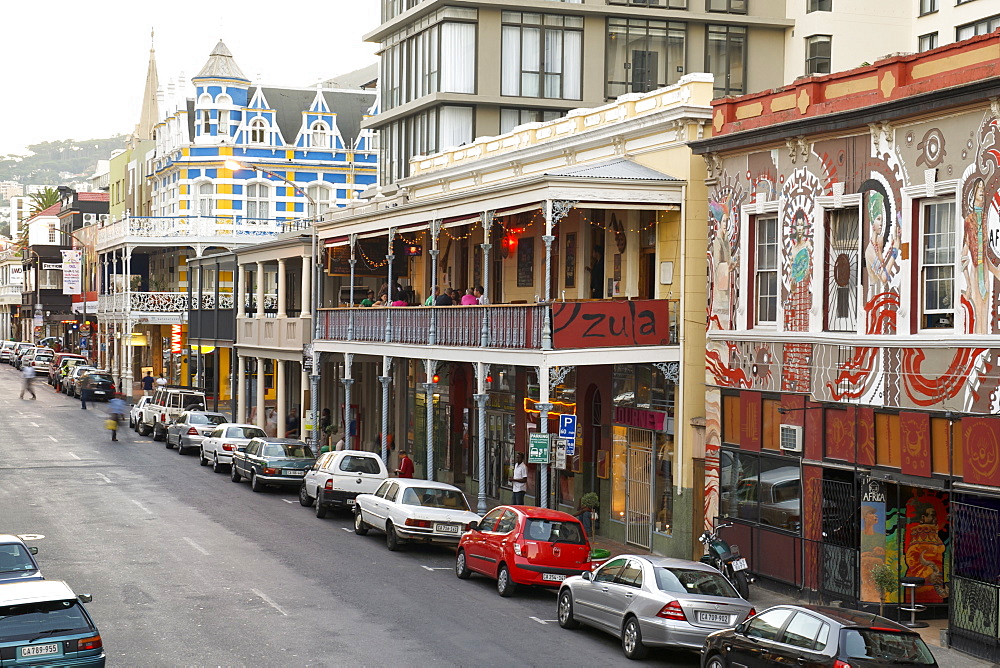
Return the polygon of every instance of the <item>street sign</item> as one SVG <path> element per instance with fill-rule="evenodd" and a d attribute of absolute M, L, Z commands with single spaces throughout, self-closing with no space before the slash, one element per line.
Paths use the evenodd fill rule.
<path fill-rule="evenodd" d="M 567 456 L 568 452 L 567 443 L 567 439 L 560 438 L 555 440 L 555 457 L 554 468 L 564 470 L 567 468 Z"/>
<path fill-rule="evenodd" d="M 550 434 L 544 433 L 532 433 L 529 438 L 528 457 L 527 463 L 532 464 L 547 464 L 550 460 Z"/>
<path fill-rule="evenodd" d="M 575 440 L 576 436 L 577 420 L 577 416 L 570 414 L 561 414 L 559 417 L 559 428 L 558 437 L 562 439 Z"/>
<path fill-rule="evenodd" d="M 575 456 L 575 451 L 576 447 L 575 440 L 570 440 L 566 439 L 566 454 L 569 456 Z"/>

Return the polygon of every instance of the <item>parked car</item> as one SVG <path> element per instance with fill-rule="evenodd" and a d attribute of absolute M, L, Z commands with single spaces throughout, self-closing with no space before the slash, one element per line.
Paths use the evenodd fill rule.
<path fill-rule="evenodd" d="M 0 362 L 9 362 L 11 356 L 16 348 L 18 342 L 8 340 L 0 343 Z"/>
<path fill-rule="evenodd" d="M 117 389 L 113 378 L 107 370 L 99 369 L 94 369 L 84 372 L 76 377 L 75 391 L 77 396 L 84 397 L 88 400 L 101 400 L 108 401 L 116 395 Z"/>
<path fill-rule="evenodd" d="M 380 457 L 373 453 L 354 450 L 342 450 L 322 454 L 310 471 L 306 473 L 300 488 L 300 503 L 305 506 L 315 505 L 316 516 L 321 519 L 326 517 L 329 510 L 336 508 L 352 508 L 358 495 L 364 493 L 374 493 L 388 476 L 388 472 Z"/>
<path fill-rule="evenodd" d="M 106 664 L 102 638 L 92 619 L 82 604 L 93 600 L 89 595 L 76 595 L 66 583 L 58 580 L 38 580 L 26 582 L 0 584 L 0 654 L 3 658 L 3 665 L 60 666 L 89 666 L 102 667 Z"/>
<path fill-rule="evenodd" d="M 164 440 L 166 436 L 166 428 L 174 419 L 177 415 L 195 405 L 205 406 L 206 399 L 203 392 L 194 388 L 166 386 L 156 389 L 152 399 L 144 405 L 138 431 L 142 435 L 152 434 L 155 441 Z"/>
<path fill-rule="evenodd" d="M 681 559 L 631 555 L 622 555 L 610 560 L 593 573 L 567 578 L 560 588 L 557 606 L 557 619 L 563 628 L 577 628 L 582 622 L 620 638 L 625 656 L 630 659 L 643 659 L 650 647 L 672 647 L 697 651 L 702 647 L 706 636 L 715 631 L 733 627 L 755 612 L 718 570 L 702 563 Z"/>
<path fill-rule="evenodd" d="M 78 365 L 71 368 L 63 379 L 63 392 L 70 396 L 77 396 L 78 381 L 83 374 L 96 369 L 97 368 L 90 365 Z"/>
<path fill-rule="evenodd" d="M 48 381 L 51 386 L 61 392 L 61 380 L 71 367 L 80 364 L 86 364 L 87 360 L 84 356 L 71 353 L 62 353 L 56 353 L 50 364 L 48 374 Z"/>
<path fill-rule="evenodd" d="M 21 359 L 21 368 L 31 365 L 35 370 L 37 376 L 47 375 L 50 363 L 55 353 L 52 349 L 41 347 L 35 347 L 27 350 L 23 355 Z"/>
<path fill-rule="evenodd" d="M 43 579 L 34 556 L 38 552 L 37 547 L 27 546 L 20 537 L 13 535 L 0 535 L 0 583 L 13 582 L 21 582 L 31 580 L 39 580 Z"/>
<path fill-rule="evenodd" d="M 869 666 L 917 665 L 936 666 L 936 662 L 928 647 L 916 632 L 886 618 L 845 608 L 833 608 L 809 605 L 783 605 L 770 608 L 730 629 L 713 633 L 707 637 L 702 649 L 701 663 L 704 668 L 727 668 L 731 666 L 745 666 L 749 668 L 778 665 L 827 666 L 842 668 L 861 668 Z"/>
<path fill-rule="evenodd" d="M 229 468 L 231 464 L 233 453 L 246 446 L 252 438 L 266 438 L 266 432 L 255 425 L 235 423 L 224 423 L 218 425 L 201 441 L 199 457 L 201 465 L 205 466 L 212 462 L 213 472 L 220 473 Z"/>
<path fill-rule="evenodd" d="M 447 483 L 415 479 L 386 479 L 374 494 L 359 494 L 355 500 L 355 533 L 364 537 L 371 527 L 385 532 L 388 550 L 395 552 L 403 542 L 418 542 L 456 545 L 471 523 L 480 521 L 481 517 L 471 510 L 461 489 Z"/>
<path fill-rule="evenodd" d="M 244 450 L 239 450 L 232 455 L 231 478 L 233 482 L 240 482 L 242 478 L 249 478 L 253 492 L 262 492 L 268 485 L 289 486 L 300 486 L 307 470 L 314 465 L 316 460 L 308 446 L 302 441 L 294 439 L 274 438 L 252 438 Z"/>
<path fill-rule="evenodd" d="M 178 415 L 167 427 L 166 432 L 165 445 L 168 449 L 176 446 L 179 454 L 184 454 L 191 450 L 200 448 L 202 440 L 215 429 L 217 425 L 228 422 L 228 417 L 221 413 L 198 411 L 185 411 Z"/>
<path fill-rule="evenodd" d="M 24 357 L 31 351 L 38 347 L 26 342 L 25 344 L 19 344 L 19 347 L 15 351 L 13 358 L 13 364 L 17 369 L 21 369 Z"/>
<path fill-rule="evenodd" d="M 129 427 L 134 430 L 137 429 L 143 407 L 151 400 L 150 396 L 145 395 L 140 397 L 136 403 L 131 406 L 129 416 Z"/>
<path fill-rule="evenodd" d="M 497 580 L 497 591 L 502 596 L 512 596 L 518 585 L 537 585 L 558 587 L 568 577 L 591 571 L 590 545 L 583 527 L 577 518 L 561 511 L 523 506 L 499 506 L 488 513 L 481 522 L 475 523 L 459 542 L 455 571 L 459 579 L 467 579 L 475 572 Z"/>

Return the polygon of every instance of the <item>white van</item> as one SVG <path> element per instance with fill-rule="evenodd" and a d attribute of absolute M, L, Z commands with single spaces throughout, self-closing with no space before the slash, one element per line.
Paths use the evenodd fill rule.
<path fill-rule="evenodd" d="M 304 506 L 315 505 L 316 516 L 323 519 L 331 509 L 352 509 L 358 495 L 364 493 L 373 494 L 388 476 L 388 471 L 380 457 L 375 453 L 353 450 L 332 451 L 321 455 L 312 469 L 307 472 L 303 480 L 299 496 L 300 504 Z"/>

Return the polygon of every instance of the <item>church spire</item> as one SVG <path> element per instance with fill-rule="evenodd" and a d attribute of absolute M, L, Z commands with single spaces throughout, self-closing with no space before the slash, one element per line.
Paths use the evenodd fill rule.
<path fill-rule="evenodd" d="M 151 44 L 147 74 L 139 122 L 136 127 L 135 135 L 138 140 L 147 140 L 153 138 L 153 131 L 160 119 L 158 99 L 159 84 L 155 58 L 155 51 L 153 43 L 154 32 L 151 28 Z"/>

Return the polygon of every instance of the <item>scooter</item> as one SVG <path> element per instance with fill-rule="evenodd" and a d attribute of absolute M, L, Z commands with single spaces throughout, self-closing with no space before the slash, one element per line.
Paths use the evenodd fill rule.
<path fill-rule="evenodd" d="M 699 538 L 699 542 L 705 545 L 707 553 L 701 557 L 700 561 L 716 568 L 727 578 L 736 589 L 740 596 L 747 600 L 749 594 L 749 584 L 754 581 L 747 571 L 748 567 L 746 559 L 741 556 L 737 545 L 731 545 L 718 534 L 719 530 L 733 526 L 732 524 L 723 524 L 718 526 L 712 531 L 705 531 Z"/>

